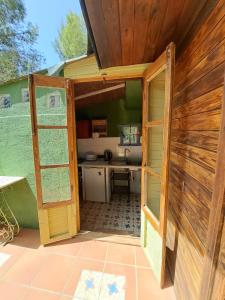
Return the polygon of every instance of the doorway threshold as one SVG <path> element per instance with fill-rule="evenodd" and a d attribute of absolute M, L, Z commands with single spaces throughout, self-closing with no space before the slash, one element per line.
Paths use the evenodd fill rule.
<path fill-rule="evenodd" d="M 77 238 L 79 239 L 79 237 L 86 240 L 94 240 L 98 241 L 114 243 L 118 244 L 131 245 L 140 247 L 140 238 L 129 234 L 124 233 L 121 233 L 117 231 L 94 231 L 80 230 L 76 237 Z"/>

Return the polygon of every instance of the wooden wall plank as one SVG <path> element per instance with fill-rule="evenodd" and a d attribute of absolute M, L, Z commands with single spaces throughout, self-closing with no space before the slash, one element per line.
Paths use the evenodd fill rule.
<path fill-rule="evenodd" d="M 92 0 L 84 0 L 85 5 L 87 9 L 90 23 L 95 39 L 95 43 L 98 50 L 98 55 L 100 59 L 101 63 L 101 65 L 105 67 L 106 68 L 110 66 L 112 66 L 111 65 L 106 52 L 105 49 L 111 49 L 109 48 L 108 39 L 105 30 L 101 29 L 104 28 L 104 17 L 101 4 L 101 0 L 94 1 Z M 98 32 L 98 34 L 95 33 Z"/>
<path fill-rule="evenodd" d="M 175 95 L 174 102 L 175 106 L 183 104 L 198 97 L 211 91 L 223 85 L 223 81 L 225 64 L 224 62 L 210 72 L 191 85 L 183 88 L 181 93 Z"/>
<path fill-rule="evenodd" d="M 133 53 L 133 64 L 136 64 L 142 61 L 143 61 L 145 45 L 145 42 L 147 38 L 148 30 L 148 26 L 151 19 L 150 16 L 151 6 L 151 2 L 153 1 L 145 0 L 135 0 L 134 24 L 134 32 Z"/>
<path fill-rule="evenodd" d="M 182 105 L 176 107 L 173 111 L 173 118 L 181 118 L 185 116 L 188 116 L 200 113 L 214 110 L 221 109 L 222 97 L 223 93 L 223 89 L 224 88 L 220 87 L 214 90 L 213 90 L 208 93 L 204 94 L 199 97 L 192 100 Z"/>
<path fill-rule="evenodd" d="M 217 156 L 215 152 L 212 152 L 207 150 L 184 144 L 176 142 L 172 142 L 171 145 L 171 151 L 172 151 L 177 154 L 181 155 L 187 158 L 192 160 L 197 163 L 203 167 L 208 169 L 212 172 L 214 171 L 216 163 L 216 160 Z"/>
<path fill-rule="evenodd" d="M 176 83 L 176 93 L 179 94 L 184 86 L 186 87 L 190 85 L 194 82 L 201 78 L 204 74 L 205 75 L 211 71 L 216 67 L 222 63 L 224 62 L 225 52 L 225 40 L 222 40 L 222 42 L 218 44 L 215 48 L 213 48 L 211 52 L 207 52 L 205 57 L 203 58 L 205 59 L 200 60 L 198 64 L 189 70 L 183 77 L 179 77 L 179 82 Z M 185 70 L 186 72 L 186 67 Z"/>
<path fill-rule="evenodd" d="M 216 131 L 189 131 L 177 130 L 173 130 L 171 139 L 172 141 L 181 143 L 208 150 L 215 152 L 217 151 L 218 137 L 218 132 Z"/>
<path fill-rule="evenodd" d="M 193 196 L 192 197 L 196 198 L 199 203 L 201 203 L 201 206 L 205 206 L 209 211 L 211 207 L 211 199 L 212 193 L 195 179 L 178 166 L 174 164 L 171 162 L 170 166 L 170 170 L 171 176 L 177 176 L 177 178 L 180 178 L 180 188 L 185 189 L 183 190 L 188 190 L 189 194 Z M 186 182 L 184 186 L 182 182 Z M 175 175 L 172 174 L 174 173 Z"/>
<path fill-rule="evenodd" d="M 181 206 L 179 206 L 179 199 L 174 196 L 173 191 L 170 187 L 169 189 L 169 194 L 174 201 L 175 202 L 171 202 L 171 206 L 170 213 L 172 213 L 172 215 L 175 221 L 178 232 L 180 234 L 187 236 L 187 237 L 193 245 L 198 253 L 200 254 L 198 255 L 204 256 L 205 250 L 204 246 L 203 245 L 196 234 L 190 222 L 186 216 L 183 212 Z M 183 283 L 180 282 L 174 282 L 175 286 L 178 285 L 178 286 Z M 185 260 L 183 263 L 183 267 L 185 268 L 186 264 Z M 174 271 L 177 272 L 177 270 Z M 190 284 L 192 283 L 191 281 Z"/>
<path fill-rule="evenodd" d="M 133 61 L 133 53 L 132 48 L 133 50 L 134 29 L 134 10 L 135 0 L 129 0 L 123 1 L 125 0 L 119 0 L 119 16 L 120 24 L 121 40 L 122 60 L 122 65 L 131 65 Z"/>
<path fill-rule="evenodd" d="M 148 26 L 148 30 L 145 42 L 144 54 L 143 59 L 145 61 L 151 61 L 155 60 L 158 56 L 156 53 L 158 47 L 159 39 L 161 42 L 161 40 L 163 36 L 161 32 L 162 30 L 163 24 L 165 21 L 165 17 L 167 13 L 168 0 L 153 0 L 152 2 L 151 0 L 150 16 Z M 172 39 L 168 39 L 168 43 L 164 44 L 166 45 L 170 43 Z M 174 11 L 180 11 L 178 10 L 180 9 L 176 10 Z"/>
<path fill-rule="evenodd" d="M 201 131 L 208 130 L 218 130 L 220 125 L 220 122 L 221 114 L 220 110 L 214 110 L 212 111 L 206 112 L 194 115 L 188 116 L 182 118 L 176 119 L 173 120 L 172 128 L 178 130 L 176 129 L 183 130 L 197 130 Z"/>
<path fill-rule="evenodd" d="M 192 177 L 195 179 L 210 191 L 212 191 L 213 187 L 214 178 L 214 174 L 197 164 L 192 161 L 187 159 L 184 157 L 173 152 L 171 154 L 171 161 L 181 169 L 184 169 L 186 173 L 187 173 Z"/>
<path fill-rule="evenodd" d="M 106 31 L 106 34 L 109 48 L 108 51 L 109 52 L 111 65 L 116 66 L 121 66 L 122 64 L 122 58 L 121 39 L 120 24 L 119 9 L 119 5 L 118 0 L 101 0 L 101 5 L 103 14 L 104 22 L 104 27 L 99 30 Z"/>
<path fill-rule="evenodd" d="M 225 2 L 219 0 L 216 6 L 199 30 L 179 56 L 176 65 L 175 94 L 173 106 L 173 115 L 171 141 L 171 153 L 169 207 L 169 213 L 175 225 L 175 229 L 169 232 L 168 240 L 172 240 L 175 230 L 175 239 L 176 251 L 168 250 L 168 261 L 170 270 L 174 273 L 174 286 L 178 299 L 186 300 L 193 299 L 200 299 L 200 293 L 201 285 L 205 292 L 213 287 L 214 277 L 213 273 L 215 265 L 211 269 L 210 277 L 210 263 L 207 257 L 213 257 L 212 252 L 213 248 L 212 243 L 209 248 L 209 236 L 216 236 L 210 228 L 217 218 L 212 219 L 212 214 L 219 206 L 212 203 L 216 184 L 222 185 L 223 179 L 215 179 L 216 166 L 222 162 L 217 152 L 221 122 L 221 110 L 223 99 L 223 93 L 225 62 Z M 223 281 L 220 276 L 215 276 L 215 288 L 221 287 L 221 291 L 215 293 L 215 298 L 208 298 L 207 291 L 201 299 L 223 299 Z M 191 255 L 187 258 L 188 245 L 194 246 L 190 250 Z M 218 254 L 219 242 L 215 248 Z M 197 251 L 197 257 L 192 251 Z M 191 273 L 197 268 L 198 272 Z"/>
<path fill-rule="evenodd" d="M 223 300 L 225 299 L 225 223 L 224 221 L 223 230 L 221 241 L 221 244 L 218 262 L 215 277 L 215 283 L 213 287 L 212 299 Z"/>
<path fill-rule="evenodd" d="M 203 45 L 203 43 L 208 37 L 210 33 L 215 31 L 214 30 L 215 26 L 220 23 L 221 19 L 224 17 L 225 13 L 225 5 L 224 0 L 219 0 L 216 6 L 203 24 L 193 38 L 186 48 L 184 50 L 182 54 L 179 58 L 177 62 L 177 74 L 180 79 L 186 72 L 187 74 L 187 70 L 193 69 L 194 65 L 192 62 L 194 58 L 195 61 L 196 57 L 198 57 L 197 63 L 201 60 L 199 56 L 198 55 L 197 50 L 199 46 Z M 212 43 L 212 48 L 215 47 L 215 43 Z M 208 54 L 208 50 L 204 52 Z M 188 61 L 188 65 L 187 67 L 187 63 Z"/>
<path fill-rule="evenodd" d="M 224 199 L 225 189 L 225 157 L 224 153 L 225 145 L 225 82 L 224 85 L 224 92 L 222 110 L 222 118 L 219 137 L 217 156 L 217 160 L 215 176 L 215 183 L 213 191 L 212 200 L 207 237 L 206 254 L 204 258 L 203 273 L 200 295 L 200 300 L 210 300 L 212 295 L 213 288 L 213 284 L 216 270 L 216 265 L 218 260 L 219 250 L 221 238 L 224 219 L 224 209 L 225 203 Z"/>

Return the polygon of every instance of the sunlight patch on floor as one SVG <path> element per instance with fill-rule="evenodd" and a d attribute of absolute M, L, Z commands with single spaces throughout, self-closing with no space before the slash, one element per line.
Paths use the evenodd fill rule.
<path fill-rule="evenodd" d="M 4 253 L 0 252 L 0 267 L 4 265 L 3 264 L 11 257 L 11 255 Z"/>

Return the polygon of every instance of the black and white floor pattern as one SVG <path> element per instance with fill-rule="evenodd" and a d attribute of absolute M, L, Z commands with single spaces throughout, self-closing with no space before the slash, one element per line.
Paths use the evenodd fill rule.
<path fill-rule="evenodd" d="M 80 204 L 81 226 L 81 230 L 102 231 L 114 231 L 119 230 L 135 236 L 140 236 L 141 217 L 140 215 L 141 203 L 139 194 L 130 194 L 130 198 L 125 194 L 113 194 L 109 203 L 96 202 L 86 201 L 82 201 Z"/>

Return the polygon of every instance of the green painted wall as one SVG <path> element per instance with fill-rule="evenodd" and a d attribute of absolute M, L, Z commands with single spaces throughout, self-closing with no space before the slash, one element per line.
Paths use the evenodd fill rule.
<path fill-rule="evenodd" d="M 24 79 L 0 87 L 0 95 L 6 94 L 10 94 L 12 102 L 12 106 L 8 108 L 0 108 L 0 147 L 1 151 L 0 158 L 0 175 L 19 176 L 25 177 L 24 180 L 15 184 L 11 187 L 4 189 L 4 194 L 7 199 L 21 226 L 25 227 L 38 228 L 38 223 L 36 201 L 36 195 L 33 158 L 31 125 L 30 116 L 30 102 L 22 103 L 22 88 L 27 88 L 28 82 Z M 128 123 L 141 123 L 141 82 L 128 81 L 126 85 L 126 97 L 117 101 L 109 102 L 105 104 L 95 105 L 90 108 L 78 111 L 78 119 L 85 118 L 107 118 L 109 126 L 109 136 L 118 136 L 119 132 L 118 125 Z M 67 153 L 65 135 L 56 131 L 50 134 L 45 131 L 46 136 L 40 137 L 40 149 L 43 153 L 42 157 L 47 160 L 41 163 L 58 163 L 59 158 L 66 161 L 68 159 L 62 154 Z M 38 91 L 37 96 L 40 100 L 40 111 L 43 117 L 51 123 L 56 121 L 62 125 L 65 121 L 65 107 L 50 109 L 46 108 L 45 88 Z M 62 179 L 68 177 L 64 174 L 57 174 L 60 184 L 56 184 L 52 188 L 49 184 L 51 175 L 46 173 L 43 180 L 43 188 L 46 188 L 46 192 L 49 198 L 50 193 L 64 191 L 64 196 L 68 191 L 64 190 L 69 186 Z M 57 140 L 58 147 L 53 143 Z M 54 187 L 60 186 L 60 191 Z M 61 95 L 61 99 L 65 98 Z M 43 99 L 43 106 L 41 103 Z"/>
<path fill-rule="evenodd" d="M 0 86 L 0 95 L 5 94 L 10 94 L 12 102 L 12 107 L 0 109 L 0 147 L 1 151 L 0 158 L 0 175 L 21 176 L 25 177 L 26 179 L 16 184 L 9 188 L 4 189 L 4 193 L 21 226 L 34 228 L 38 227 L 35 190 L 34 168 L 33 161 L 32 140 L 29 102 L 25 103 L 22 103 L 22 95 L 21 88 L 27 88 L 28 84 L 26 79 L 3 86 Z"/>
<path fill-rule="evenodd" d="M 140 81 L 126 81 L 126 94 L 125 99 L 118 99 L 118 101 L 115 101 L 92 105 L 85 108 L 80 109 L 76 111 L 77 120 L 91 119 L 100 118 L 107 118 L 108 122 L 108 136 L 113 137 L 119 136 L 119 129 L 118 125 L 122 124 L 137 123 L 141 123 L 142 117 L 142 87 Z"/>

